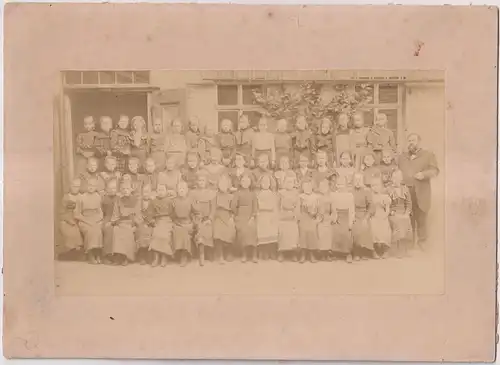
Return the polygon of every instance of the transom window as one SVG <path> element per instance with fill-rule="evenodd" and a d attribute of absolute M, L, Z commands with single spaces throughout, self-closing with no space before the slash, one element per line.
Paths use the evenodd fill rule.
<path fill-rule="evenodd" d="M 148 85 L 150 82 L 150 71 L 66 71 L 63 73 L 64 77 L 64 84 L 68 86 L 76 86 L 80 85 L 85 86 L 103 86 L 118 85 L 137 84 Z"/>

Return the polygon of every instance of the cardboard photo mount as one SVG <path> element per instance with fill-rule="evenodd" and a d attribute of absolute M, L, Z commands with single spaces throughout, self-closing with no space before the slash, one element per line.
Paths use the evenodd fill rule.
<path fill-rule="evenodd" d="M 420 361 L 491 361 L 495 358 L 496 200 L 498 9 L 494 7 L 330 6 L 275 6 L 152 4 L 9 4 L 5 8 L 5 129 L 4 352 L 7 357 L 77 358 L 258 359 Z M 56 294 L 54 255 L 54 234 L 57 224 L 54 212 L 54 118 L 54 95 L 60 92 L 60 70 L 442 70 L 445 74 L 445 140 L 444 189 L 445 221 L 444 295 L 375 295 L 368 290 L 361 295 L 265 295 L 65 296 Z"/>

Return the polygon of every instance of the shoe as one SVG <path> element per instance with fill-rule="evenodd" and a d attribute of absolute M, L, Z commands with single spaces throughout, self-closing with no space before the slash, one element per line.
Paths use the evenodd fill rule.
<path fill-rule="evenodd" d="M 159 265 L 160 261 L 159 257 L 156 253 L 153 261 L 151 265 L 153 267 L 157 267 Z"/>
<path fill-rule="evenodd" d="M 354 262 L 355 261 L 360 261 L 360 257 L 356 255 L 353 257 Z"/>
<path fill-rule="evenodd" d="M 128 259 L 124 259 L 121 263 L 122 266 L 127 266 L 128 264 Z"/>
<path fill-rule="evenodd" d="M 379 259 L 380 257 L 374 250 L 373 253 L 373 259 Z"/>
<path fill-rule="evenodd" d="M 283 262 L 284 258 L 282 253 L 279 253 L 278 256 L 278 262 Z"/>
<path fill-rule="evenodd" d="M 353 261 L 352 259 L 352 255 L 348 254 L 350 255 L 347 255 L 346 260 L 347 263 L 352 263 Z"/>

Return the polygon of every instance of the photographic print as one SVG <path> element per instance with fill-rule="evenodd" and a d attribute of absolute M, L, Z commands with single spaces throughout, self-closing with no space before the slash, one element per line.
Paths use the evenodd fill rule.
<path fill-rule="evenodd" d="M 55 247 L 56 283 L 61 294 L 133 294 L 137 292 L 154 295 L 225 293 L 304 294 L 438 294 L 443 292 L 443 200 L 444 168 L 445 80 L 443 71 L 347 71 L 343 70 L 307 71 L 170 71 L 166 70 L 116 71 L 70 71 L 61 72 L 61 88 L 55 103 L 58 140 L 55 159 L 58 206 L 60 210 Z"/>

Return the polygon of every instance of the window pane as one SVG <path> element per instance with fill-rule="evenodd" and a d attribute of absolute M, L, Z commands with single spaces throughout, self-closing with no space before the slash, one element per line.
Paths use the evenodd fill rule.
<path fill-rule="evenodd" d="M 94 71 L 84 71 L 83 74 L 83 84 L 98 84 L 98 72 Z"/>
<path fill-rule="evenodd" d="M 115 72 L 111 71 L 101 71 L 100 70 L 99 75 L 100 81 L 99 79 L 100 84 L 114 84 L 115 82 Z"/>
<path fill-rule="evenodd" d="M 393 103 L 397 103 L 398 101 L 398 85 L 396 84 L 380 84 L 379 89 L 379 103 L 382 104 Z"/>
<path fill-rule="evenodd" d="M 243 104 L 246 105 L 253 105 L 254 101 L 253 90 L 257 90 L 261 92 L 262 92 L 264 86 L 260 85 L 244 85 L 242 86 L 243 98 Z"/>
<path fill-rule="evenodd" d="M 131 71 L 118 71 L 120 72 L 116 72 L 116 80 L 118 84 L 130 84 L 133 82 L 133 78 L 132 73 Z"/>
<path fill-rule="evenodd" d="M 238 101 L 238 86 L 236 85 L 219 85 L 217 86 L 218 98 L 218 104 L 221 105 L 236 105 Z"/>
<path fill-rule="evenodd" d="M 65 73 L 65 83 L 68 84 L 72 85 L 75 84 L 81 84 L 81 72 L 79 71 L 68 71 L 66 72 Z"/>
<path fill-rule="evenodd" d="M 237 131 L 238 116 L 239 112 L 236 110 L 232 111 L 219 111 L 218 114 L 218 119 L 219 131 L 222 120 L 227 119 L 231 120 L 233 124 L 233 131 Z"/>
<path fill-rule="evenodd" d="M 374 110 L 372 109 L 368 109 L 366 110 L 362 110 L 364 117 L 364 122 L 365 126 L 372 126 L 374 122 Z"/>
<path fill-rule="evenodd" d="M 398 110 L 396 109 L 380 109 L 378 112 L 379 114 L 382 113 L 386 115 L 388 120 L 387 127 L 393 131 L 395 137 L 397 137 L 398 117 Z"/>
<path fill-rule="evenodd" d="M 360 83 L 355 85 L 355 92 L 359 93 L 366 97 L 367 97 L 367 103 L 371 105 L 374 101 L 374 84 Z"/>
<path fill-rule="evenodd" d="M 134 82 L 137 84 L 149 84 L 150 80 L 149 75 L 149 71 L 135 71 L 134 74 Z"/>

